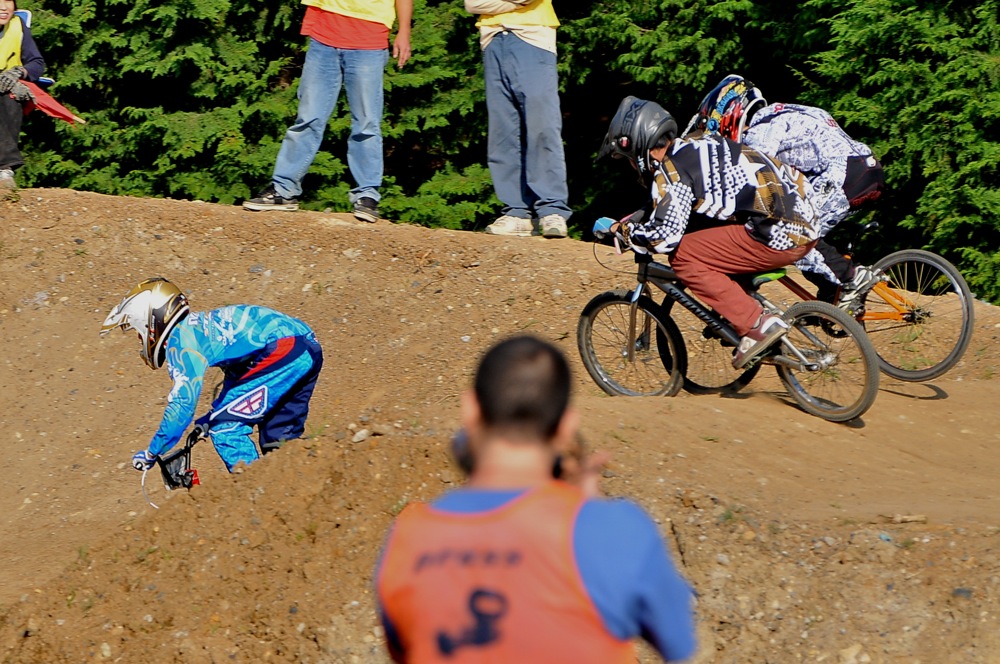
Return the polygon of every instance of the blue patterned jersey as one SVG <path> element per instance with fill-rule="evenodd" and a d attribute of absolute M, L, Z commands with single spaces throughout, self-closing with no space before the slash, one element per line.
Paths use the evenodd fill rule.
<path fill-rule="evenodd" d="M 161 454 L 174 446 L 181 438 L 194 417 L 203 385 L 204 375 L 209 366 L 219 367 L 228 375 L 238 376 L 268 344 L 282 338 L 300 336 L 312 337 L 314 332 L 304 322 L 266 307 L 251 305 L 232 305 L 205 312 L 193 312 L 174 328 L 165 345 L 167 368 L 173 384 L 161 423 L 148 448 L 152 454 Z"/>

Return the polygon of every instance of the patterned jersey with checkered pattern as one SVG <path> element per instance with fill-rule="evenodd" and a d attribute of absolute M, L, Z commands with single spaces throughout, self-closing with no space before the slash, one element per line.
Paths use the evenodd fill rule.
<path fill-rule="evenodd" d="M 806 244 L 817 239 L 816 213 L 809 198 L 809 185 L 802 173 L 761 152 L 719 136 L 705 135 L 693 138 L 676 139 L 654 173 L 652 192 L 654 206 L 652 214 L 639 221 L 625 223 L 625 229 L 633 248 L 667 254 L 676 248 L 687 229 L 690 217 L 695 213 L 722 221 L 743 221 L 754 238 L 771 248 L 779 251 Z"/>

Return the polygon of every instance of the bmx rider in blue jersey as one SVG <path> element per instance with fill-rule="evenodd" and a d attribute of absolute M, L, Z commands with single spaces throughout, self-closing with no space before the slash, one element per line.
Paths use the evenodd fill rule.
<path fill-rule="evenodd" d="M 302 437 L 313 391 L 323 362 L 322 350 L 311 328 L 302 321 L 266 307 L 254 305 L 232 305 L 204 312 L 191 312 L 186 296 L 171 282 L 162 278 L 152 278 L 137 284 L 109 314 L 102 325 L 102 336 L 116 328 L 137 331 L 143 360 L 154 371 L 165 364 L 173 383 L 162 420 L 148 447 L 133 454 L 132 466 L 143 471 L 155 465 L 157 458 L 175 446 L 194 419 L 207 368 L 214 365 L 223 371 L 224 382 L 210 412 L 195 423 L 207 434 L 230 473 L 238 463 L 249 464 L 289 440 Z M 258 429 L 260 452 L 250 436 L 254 425 Z"/>

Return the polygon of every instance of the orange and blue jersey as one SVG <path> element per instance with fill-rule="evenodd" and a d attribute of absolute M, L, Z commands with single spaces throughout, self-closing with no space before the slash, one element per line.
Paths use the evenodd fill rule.
<path fill-rule="evenodd" d="M 412 504 L 399 516 L 388 539 L 378 573 L 377 588 L 388 644 L 398 662 L 499 662 L 634 662 L 633 637 L 645 637 L 667 660 L 687 659 L 695 650 L 690 588 L 673 566 L 655 525 L 640 507 L 628 501 L 587 499 L 576 489 L 557 480 L 537 489 L 518 491 L 462 489 L 445 495 L 432 505 Z"/>

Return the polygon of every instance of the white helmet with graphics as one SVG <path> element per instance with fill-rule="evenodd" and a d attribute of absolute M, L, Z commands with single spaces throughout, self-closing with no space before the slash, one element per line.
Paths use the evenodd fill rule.
<path fill-rule="evenodd" d="M 155 370 L 163 364 L 165 357 L 164 345 L 171 330 L 188 314 L 190 310 L 186 296 L 170 281 L 158 277 L 143 281 L 130 290 L 119 304 L 109 314 L 102 325 L 101 336 L 105 335 L 117 327 L 125 331 L 136 330 L 142 344 L 141 353 L 143 359 L 150 368 Z"/>

